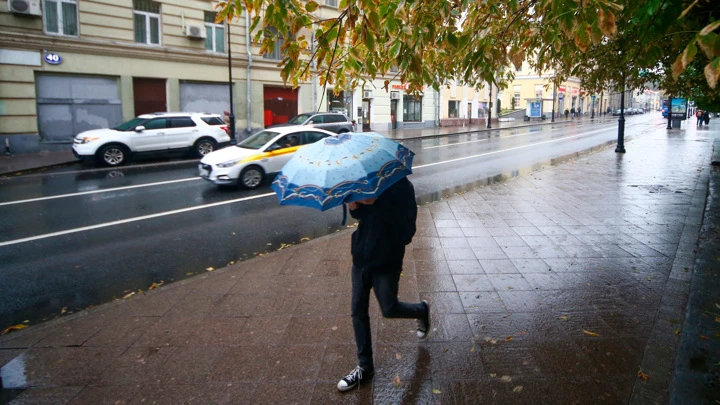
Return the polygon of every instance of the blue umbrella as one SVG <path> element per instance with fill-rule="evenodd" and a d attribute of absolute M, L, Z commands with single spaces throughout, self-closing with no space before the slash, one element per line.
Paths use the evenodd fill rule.
<path fill-rule="evenodd" d="M 325 138 L 312 144 L 299 148 L 292 158 L 286 163 L 272 184 L 272 188 L 276 193 L 281 205 L 295 205 L 311 207 L 322 211 L 349 202 L 378 197 L 387 188 L 402 178 L 412 173 L 411 167 L 414 153 L 398 143 L 379 134 L 371 133 L 345 133 Z"/>

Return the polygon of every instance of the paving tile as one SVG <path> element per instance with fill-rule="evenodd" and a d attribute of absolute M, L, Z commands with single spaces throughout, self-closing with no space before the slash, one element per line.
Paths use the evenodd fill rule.
<path fill-rule="evenodd" d="M 498 312 L 506 314 L 507 312 L 501 299 L 497 293 L 489 291 L 478 291 L 474 292 L 464 292 L 460 293 L 460 298 L 462 302 L 466 314 L 479 313 Z"/>
<path fill-rule="evenodd" d="M 496 291 L 520 290 L 532 290 L 533 288 L 524 278 L 521 274 L 492 274 L 488 275 L 488 279 L 492 284 Z"/>
<path fill-rule="evenodd" d="M 473 258 L 472 260 L 457 260 L 447 261 L 447 265 L 450 273 L 454 275 L 465 274 L 480 274 L 484 275 L 485 271 L 478 260 Z"/>
<path fill-rule="evenodd" d="M 422 293 L 420 298 L 428 301 L 431 305 L 431 310 L 432 314 L 448 314 L 446 313 L 461 314 L 465 312 L 458 292 L 428 292 L 426 293 Z"/>
<path fill-rule="evenodd" d="M 485 275 L 479 275 L 471 274 L 469 275 L 453 275 L 453 279 L 457 289 L 457 291 L 493 291 L 496 289 L 490 281 L 489 276 Z"/>
<path fill-rule="evenodd" d="M 280 344 L 308 344 L 325 343 L 328 339 L 335 324 L 335 317 L 333 313 L 333 316 L 295 316 L 291 318 L 280 341 Z"/>
<path fill-rule="evenodd" d="M 110 363 L 105 365 L 105 369 L 97 378 L 97 382 L 101 385 L 120 385 L 141 384 L 147 382 L 161 382 L 167 377 L 165 365 L 168 360 L 179 348 L 174 347 L 137 347 L 128 349 Z"/>
<path fill-rule="evenodd" d="M 438 292 L 457 291 L 454 280 L 450 274 L 422 274 L 417 276 L 418 292 Z"/>
<path fill-rule="evenodd" d="M 245 344 L 279 344 L 290 322 L 291 316 L 271 316 L 269 317 L 251 317 L 247 319 L 239 339 Z"/>
<path fill-rule="evenodd" d="M 135 398 L 136 394 L 140 389 L 139 385 L 130 384 L 128 385 L 102 386 L 86 386 L 75 396 L 68 402 L 68 405 L 89 405 L 108 404 L 127 405 Z"/>

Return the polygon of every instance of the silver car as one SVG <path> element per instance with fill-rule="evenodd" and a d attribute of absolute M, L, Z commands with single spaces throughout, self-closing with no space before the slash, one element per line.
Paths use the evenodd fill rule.
<path fill-rule="evenodd" d="M 269 126 L 268 128 L 275 128 L 294 125 L 310 126 L 311 127 L 325 130 L 336 133 L 353 132 L 353 125 L 349 118 L 345 114 L 334 112 L 319 112 L 317 113 L 310 113 L 300 114 L 292 118 L 286 123 Z"/>

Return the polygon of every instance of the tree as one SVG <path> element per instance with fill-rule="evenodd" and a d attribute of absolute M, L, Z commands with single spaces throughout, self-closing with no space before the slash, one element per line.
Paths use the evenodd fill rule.
<path fill-rule="evenodd" d="M 621 75 L 630 87 L 639 88 L 639 72 L 659 72 L 663 40 L 675 22 L 694 21 L 698 7 L 712 7 L 713 0 L 520 0 L 436 0 L 340 0 L 337 17 L 323 19 L 318 16 L 324 12 L 314 0 L 303 3 L 298 0 L 230 0 L 219 3 L 218 20 L 236 18 L 246 9 L 252 16 L 251 30 L 262 52 L 273 49 L 277 38 L 272 29 L 287 33 L 282 48 L 285 58 L 280 62 L 282 78 L 295 87 L 314 73 L 319 74 L 322 83 L 334 83 L 336 88 L 354 87 L 369 79 L 384 78 L 386 90 L 391 79 L 395 78 L 409 85 L 409 92 L 420 91 L 425 84 L 436 89 L 454 79 L 479 87 L 485 82 L 493 82 L 502 87 L 515 73 L 508 66 L 519 67 L 524 60 L 540 70 L 557 67 L 561 73 L 554 79 L 560 83 L 566 75 L 578 75 L 592 87 L 618 81 Z M 717 32 L 720 22 L 711 14 L 706 25 L 702 25 L 685 44 L 681 55 L 677 55 L 673 67 L 675 78 L 695 59 L 699 47 L 710 62 L 702 68 L 708 85 L 714 89 L 720 72 L 720 49 Z M 316 72 L 311 72 L 311 60 L 316 62 Z M 312 48 L 309 41 L 314 38 L 315 43 Z M 397 66 L 397 75 L 390 71 Z"/>
<path fill-rule="evenodd" d="M 514 110 L 516 106 L 516 100 L 514 96 L 511 99 L 511 109 L 513 109 Z"/>

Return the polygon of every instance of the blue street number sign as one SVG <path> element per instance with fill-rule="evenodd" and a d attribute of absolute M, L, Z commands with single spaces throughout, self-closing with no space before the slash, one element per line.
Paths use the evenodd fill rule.
<path fill-rule="evenodd" d="M 62 58 L 60 55 L 52 53 L 46 53 L 44 56 L 45 61 L 50 64 L 57 65 L 61 63 L 62 63 Z"/>
<path fill-rule="evenodd" d="M 564 96 L 564 93 L 559 93 L 558 95 L 558 99 L 561 100 L 563 100 Z"/>

